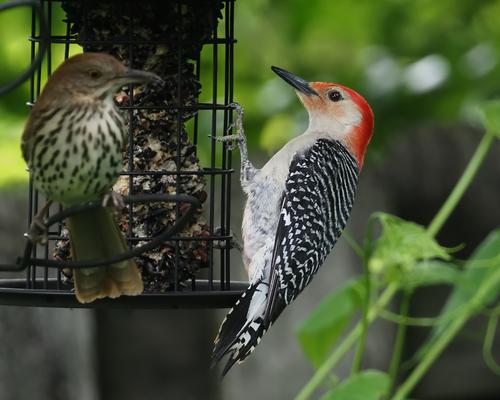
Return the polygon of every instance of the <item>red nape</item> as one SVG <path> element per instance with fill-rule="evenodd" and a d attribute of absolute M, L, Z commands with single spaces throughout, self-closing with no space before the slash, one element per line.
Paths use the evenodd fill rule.
<path fill-rule="evenodd" d="M 349 94 L 358 107 L 362 115 L 362 121 L 360 125 L 354 129 L 351 136 L 350 145 L 350 149 L 354 154 L 357 159 L 360 168 L 362 167 L 366 150 L 373 134 L 374 120 L 374 114 L 368 102 L 357 92 L 345 86 L 339 85 L 343 89 Z"/>

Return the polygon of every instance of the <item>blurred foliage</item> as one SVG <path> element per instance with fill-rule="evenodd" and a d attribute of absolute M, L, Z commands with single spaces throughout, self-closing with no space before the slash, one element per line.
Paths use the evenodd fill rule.
<path fill-rule="evenodd" d="M 322 396 L 320 400 L 379 400 L 383 398 L 386 393 L 389 386 L 389 378 L 386 373 L 374 370 L 367 370 L 355 375 L 351 376 L 329 392 L 323 396 Z"/>
<path fill-rule="evenodd" d="M 22 158 L 20 148 L 20 139 L 29 111 L 27 104 L 30 100 L 30 82 L 25 82 L 22 86 L 10 93 L 0 97 L 0 187 L 25 182 L 28 178 L 25 162 Z M 31 34 L 31 9 L 27 7 L 19 7 L 0 13 L 0 84 L 4 84 L 18 76 L 21 72 L 29 67 L 31 56 L 31 46 L 28 39 Z M 54 45 L 50 48 L 52 64 L 43 63 L 35 85 L 43 86 L 51 69 L 61 63 L 64 59 L 64 46 Z M 53 7 L 52 18 L 52 33 L 60 35 L 65 34 L 64 12 L 58 7 Z M 81 52 L 81 48 L 77 46 L 72 46 L 70 55 Z M 6 1 L 0 0 L 0 4 Z"/>
<path fill-rule="evenodd" d="M 409 275 L 417 262 L 438 259 L 448 260 L 450 257 L 445 248 L 439 245 L 433 237 L 427 232 L 425 228 L 419 225 L 385 213 L 376 213 L 371 218 L 379 221 L 382 227 L 383 233 L 377 241 L 375 250 L 371 256 L 368 266 L 373 273 L 384 273 L 388 275 L 389 279 L 403 279 Z M 400 250 L 404 248 L 404 253 Z M 421 264 L 418 269 L 421 269 Z"/>
<path fill-rule="evenodd" d="M 19 146 L 19 140 L 23 127 L 24 121 L 28 114 L 26 103 L 29 99 L 28 93 L 29 87 L 27 83 L 20 88 L 0 98 L 0 187 L 28 179 L 24 161 L 22 159 Z M 30 59 L 29 45 L 27 39 L 30 29 L 29 23 L 31 12 L 28 8 L 18 8 L 0 13 L 0 84 L 4 84 L 13 79 L 24 69 L 28 67 Z"/>
<path fill-rule="evenodd" d="M 277 65 L 311 80 L 336 81 L 355 88 L 370 101 L 376 116 L 376 132 L 369 157 L 377 159 L 388 139 L 406 131 L 412 126 L 430 121 L 447 121 L 467 118 L 472 105 L 482 98 L 489 97 L 498 90 L 500 71 L 498 67 L 500 52 L 500 2 L 496 0 L 382 0 L 378 1 L 366 0 L 317 0 L 313 2 L 302 0 L 241 0 L 236 2 L 235 23 L 235 97 L 246 109 L 245 123 L 250 145 L 272 153 L 292 137 L 300 133 L 307 124 L 307 115 L 289 87 L 271 72 L 270 65 Z M 26 9 L 9 11 L 0 15 L 0 82 L 5 82 L 27 66 L 30 54 L 30 46 L 27 40 L 31 27 L 30 11 Z M 17 140 L 21 133 L 20 124 L 10 123 L 11 119 L 25 120 L 27 113 L 26 102 L 29 98 L 29 84 L 0 99 L 0 117 L 2 121 L 0 159 L 8 153 L 17 160 L 10 170 L 24 165 L 19 156 Z M 63 13 L 54 6 L 53 30 L 64 35 Z M 212 50 L 208 46 L 203 53 L 202 69 L 209 72 Z M 200 114 L 200 124 L 210 133 L 210 112 Z M 206 84 L 201 97 L 202 101 L 212 100 L 211 87 Z M 52 45 L 52 51 L 59 57 L 64 46 Z M 200 155 L 204 162 L 209 147 L 201 146 Z M 217 97 L 222 102 L 223 89 L 219 85 Z M 211 74 L 202 75 L 202 82 L 209 82 Z M 219 59 L 223 59 L 223 48 L 219 45 Z M 223 82 L 223 72 L 221 68 L 219 83 Z M 45 65 L 42 76 L 47 74 Z"/>
<path fill-rule="evenodd" d="M 362 308 L 363 299 L 366 295 L 366 289 L 360 278 L 345 282 L 341 287 L 324 298 L 318 306 L 309 315 L 301 324 L 297 331 L 297 337 L 306 355 L 315 367 L 318 367 L 325 359 L 331 349 L 337 341 L 356 313 Z"/>
<path fill-rule="evenodd" d="M 451 316 L 442 320 L 440 324 L 435 326 L 427 342 L 419 350 L 416 356 L 419 360 L 425 355 L 430 347 L 435 343 L 437 339 L 450 324 L 453 316 L 457 315 L 456 311 L 463 307 L 475 294 L 479 287 L 492 279 L 495 273 L 499 271 L 500 257 L 500 230 L 496 230 L 491 233 L 477 249 L 465 265 L 462 273 L 463 277 L 458 284 L 455 285 L 440 315 Z M 477 305 L 477 311 L 494 302 L 500 294 L 499 288 L 493 288 L 487 292 Z"/>

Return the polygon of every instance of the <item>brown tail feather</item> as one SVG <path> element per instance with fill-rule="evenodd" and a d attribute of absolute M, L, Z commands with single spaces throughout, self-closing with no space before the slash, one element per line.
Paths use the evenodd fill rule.
<path fill-rule="evenodd" d="M 84 260 L 109 257 L 126 251 L 127 247 L 121 232 L 113 218 L 112 210 L 101 208 L 82 213 L 69 218 L 67 222 L 71 240 L 73 259 L 78 260 Z M 106 297 L 115 298 L 121 295 L 136 295 L 143 292 L 143 282 L 138 268 L 133 260 L 129 259 L 109 266 L 75 270 L 73 271 L 76 297 L 82 303 L 92 302 L 96 299 Z"/>

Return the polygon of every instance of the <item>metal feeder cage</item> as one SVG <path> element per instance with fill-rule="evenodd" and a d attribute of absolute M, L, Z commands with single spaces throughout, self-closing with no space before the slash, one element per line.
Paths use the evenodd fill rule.
<path fill-rule="evenodd" d="M 34 244 L 27 238 L 24 255 L 11 265 L 0 265 L 0 304 L 30 306 L 67 307 L 111 307 L 158 308 L 185 307 L 227 307 L 232 305 L 246 287 L 246 283 L 231 281 L 230 258 L 232 239 L 230 225 L 232 175 L 231 152 L 224 144 L 217 144 L 212 137 L 226 134 L 232 123 L 234 38 L 234 0 L 116 1 L 41 0 L 37 2 L 19 1 L 17 5 L 32 5 L 31 50 L 30 96 L 29 106 L 33 105 L 41 91 L 43 77 L 50 75 L 57 65 L 56 54 L 63 54 L 65 60 L 75 51 L 98 51 L 112 54 L 130 67 L 149 70 L 161 76 L 166 82 L 161 88 L 127 87 L 114 99 L 128 117 L 128 146 L 124 154 L 124 169 L 114 189 L 124 196 L 126 208 L 116 216 L 129 244 L 129 251 L 110 259 L 81 262 L 71 261 L 68 236 L 63 222 L 67 216 L 87 210 L 100 204 L 84 204 L 64 210 L 53 206 L 48 211 L 48 241 L 45 245 Z M 70 269 L 97 266 L 131 257 L 135 258 L 142 271 L 145 290 L 140 296 L 122 296 L 117 299 L 101 299 L 89 304 L 80 304 L 74 295 Z M 29 223 L 46 202 L 29 183 Z M 197 155 L 200 147 L 208 154 L 208 165 L 201 165 Z M 202 102 L 198 99 L 208 92 L 210 101 Z M 13 279 L 11 271 L 18 271 L 18 277 Z"/>

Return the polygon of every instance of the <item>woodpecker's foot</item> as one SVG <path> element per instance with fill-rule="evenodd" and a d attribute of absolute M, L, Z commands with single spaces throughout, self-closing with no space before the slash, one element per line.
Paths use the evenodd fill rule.
<path fill-rule="evenodd" d="M 244 142 L 244 138 L 241 137 L 241 135 L 235 134 L 236 135 L 216 136 L 218 137 L 210 136 L 212 137 L 218 142 L 230 142 L 227 147 L 231 151 L 236 149 L 239 145 L 240 143 Z"/>
<path fill-rule="evenodd" d="M 246 151 L 246 138 L 244 133 L 243 124 L 243 119 L 244 109 L 240 104 L 236 103 L 232 103 L 228 105 L 235 110 L 237 114 L 234 122 L 227 128 L 226 133 L 230 131 L 234 128 L 236 129 L 236 134 L 228 135 L 224 136 L 214 137 L 215 140 L 219 142 L 231 142 L 228 146 L 228 150 L 234 150 L 238 145 L 242 151 Z"/>
<path fill-rule="evenodd" d="M 230 132 L 234 127 L 236 129 L 236 133 L 235 135 L 231 135 L 229 136 L 234 136 L 236 138 L 240 138 L 240 141 L 246 141 L 246 139 L 244 135 L 243 122 L 244 109 L 243 108 L 239 103 L 231 103 L 228 105 L 236 111 L 236 117 L 234 121 L 229 126 L 226 131 L 226 133 Z"/>
<path fill-rule="evenodd" d="M 53 201 L 48 201 L 39 211 L 33 218 L 29 229 L 25 236 L 30 239 L 33 243 L 37 244 L 36 243 L 44 245 L 48 242 L 48 227 L 45 221 L 45 217 Z"/>
<path fill-rule="evenodd" d="M 231 238 L 228 240 L 215 240 L 214 243 L 214 248 L 221 249 L 225 249 L 228 247 L 231 249 L 235 248 L 236 249 L 241 252 L 243 251 L 243 247 L 241 243 L 236 239 L 234 234 L 231 230 L 230 233 Z M 223 231 L 221 227 L 219 227 L 214 230 L 214 236 L 218 236 L 223 234 Z M 229 247 L 227 244 L 229 241 Z"/>
<path fill-rule="evenodd" d="M 102 202 L 102 206 L 105 207 L 113 207 L 117 209 L 122 209 L 125 207 L 125 203 L 122 196 L 116 192 L 112 191 L 108 192 L 110 193 L 106 193 L 103 197 Z"/>

